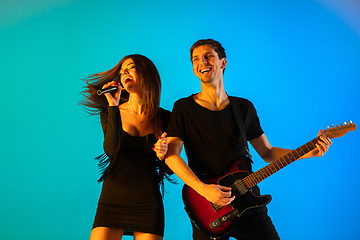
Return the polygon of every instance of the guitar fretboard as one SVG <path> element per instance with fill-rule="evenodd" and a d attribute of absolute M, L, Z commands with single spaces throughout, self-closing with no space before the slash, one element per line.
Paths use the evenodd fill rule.
<path fill-rule="evenodd" d="M 319 137 L 317 137 L 309 142 L 294 150 L 264 167 L 253 173 L 243 179 L 242 180 L 248 189 L 254 186 L 268 177 L 283 168 L 301 157 L 312 150 L 316 148 L 315 144 L 319 141 Z"/>

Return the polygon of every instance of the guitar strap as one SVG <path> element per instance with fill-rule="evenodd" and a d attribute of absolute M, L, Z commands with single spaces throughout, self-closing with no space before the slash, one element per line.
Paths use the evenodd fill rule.
<path fill-rule="evenodd" d="M 251 163 L 253 162 L 251 159 L 252 157 L 249 150 L 247 140 L 245 133 L 246 133 L 245 129 L 241 112 L 240 104 L 238 98 L 229 96 L 229 98 L 231 105 L 232 105 L 235 117 L 240 133 L 242 139 L 244 143 L 244 145 L 246 156 L 250 161 Z"/>

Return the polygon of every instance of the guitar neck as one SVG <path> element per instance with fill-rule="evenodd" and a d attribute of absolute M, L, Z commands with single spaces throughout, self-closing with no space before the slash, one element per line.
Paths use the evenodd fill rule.
<path fill-rule="evenodd" d="M 319 141 L 319 137 L 318 137 L 310 141 L 309 141 L 309 142 L 294 150 L 264 167 L 244 178 L 243 181 L 248 189 L 256 185 L 265 179 L 286 166 L 293 162 L 312 150 L 316 148 L 315 144 Z"/>

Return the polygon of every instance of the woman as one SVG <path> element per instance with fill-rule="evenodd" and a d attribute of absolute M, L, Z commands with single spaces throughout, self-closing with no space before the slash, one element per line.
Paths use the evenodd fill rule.
<path fill-rule="evenodd" d="M 166 129 L 170 116 L 170 112 L 159 107 L 161 86 L 160 76 L 154 64 L 147 57 L 137 54 L 125 56 L 114 68 L 107 71 L 91 75 L 87 80 L 87 89 L 83 92 L 86 99 L 82 102 L 92 114 L 100 113 L 101 123 L 104 134 L 104 154 L 98 158 L 103 174 L 99 181 L 103 181 L 102 190 L 91 234 L 90 240 L 98 240 L 102 239 L 111 240 L 119 240 L 130 231 L 136 240 L 158 240 L 163 239 L 164 227 L 164 211 L 160 187 L 163 187 L 163 177 L 168 178 L 169 169 L 160 160 L 164 160 L 167 149 Z M 115 86 L 119 89 L 114 94 L 108 93 L 100 96 L 96 95 L 97 89 Z"/>

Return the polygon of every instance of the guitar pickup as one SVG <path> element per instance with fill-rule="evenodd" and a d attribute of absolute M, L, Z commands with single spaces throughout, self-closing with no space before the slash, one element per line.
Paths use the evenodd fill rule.
<path fill-rule="evenodd" d="M 214 229 L 218 227 L 227 221 L 231 219 L 239 214 L 239 211 L 237 209 L 233 209 L 233 210 L 224 215 L 217 219 L 211 222 L 210 225 L 211 228 Z"/>
<path fill-rule="evenodd" d="M 248 192 L 248 189 L 245 184 L 240 178 L 238 181 L 237 179 L 234 183 L 234 185 L 237 189 L 241 195 L 242 195 Z"/>

